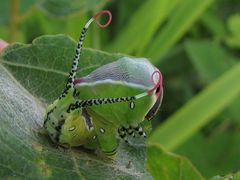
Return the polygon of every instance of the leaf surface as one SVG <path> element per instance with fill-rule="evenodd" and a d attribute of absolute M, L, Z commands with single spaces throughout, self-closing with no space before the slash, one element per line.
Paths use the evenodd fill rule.
<path fill-rule="evenodd" d="M 74 148 L 64 151 L 55 147 L 46 135 L 40 134 L 45 112 L 45 107 L 39 99 L 46 101 L 50 101 L 53 96 L 57 96 L 64 86 L 67 71 L 73 58 L 69 58 L 69 63 L 65 58 L 74 53 L 76 43 L 68 37 L 60 35 L 61 36 L 44 36 L 35 40 L 32 45 L 16 44 L 9 46 L 3 54 L 0 66 L 0 149 L 0 176 L 6 178 L 14 177 L 29 178 L 34 178 L 38 177 L 47 178 L 59 178 L 94 179 L 98 178 L 103 179 L 114 179 L 118 178 L 125 179 L 152 179 L 144 167 L 145 157 L 145 146 L 142 141 L 138 143 L 132 142 L 129 146 L 121 142 L 114 160 L 107 159 L 102 155 L 79 148 Z M 90 50 L 85 50 L 83 54 L 83 59 L 84 69 L 80 69 L 79 74 L 83 74 L 101 65 L 117 58 L 120 55 L 112 55 L 98 51 Z M 27 90 L 34 93 L 35 97 L 30 94 Z M 9 73 L 10 70 L 17 80 Z M 43 92 L 48 92 L 47 96 Z"/>
<path fill-rule="evenodd" d="M 190 162 L 185 158 L 172 153 L 169 153 L 165 151 L 158 145 L 159 146 L 155 145 L 153 146 L 149 146 L 147 151 L 148 157 L 147 167 L 151 173 L 154 178 L 155 179 L 159 180 L 163 179 L 165 180 L 180 179 L 189 179 L 202 180 L 203 178 L 201 175 Z"/>

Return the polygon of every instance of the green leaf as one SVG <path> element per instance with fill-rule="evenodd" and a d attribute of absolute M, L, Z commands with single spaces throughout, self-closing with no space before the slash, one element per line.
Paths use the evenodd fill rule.
<path fill-rule="evenodd" d="M 231 68 L 235 63 L 236 65 L 236 58 L 230 56 L 218 43 L 212 42 L 208 40 L 200 40 L 196 41 L 190 40 L 185 43 L 185 49 L 190 60 L 196 69 L 204 83 L 209 83 L 214 80 L 227 70 Z"/>
<path fill-rule="evenodd" d="M 152 145 L 147 148 L 148 161 L 147 162 L 147 167 L 154 179 L 158 180 L 165 179 L 163 180 L 182 179 L 193 179 L 195 180 L 204 179 L 191 163 L 190 161 L 185 158 L 172 153 L 165 152 L 159 145 L 156 145 L 152 146 Z"/>
<path fill-rule="evenodd" d="M 236 172 L 238 173 L 230 174 L 229 174 L 225 176 L 218 176 L 220 175 L 212 177 L 210 180 L 239 180 L 240 178 L 240 172 Z"/>
<path fill-rule="evenodd" d="M 155 63 L 159 61 L 175 43 L 179 40 L 196 21 L 197 19 L 201 17 L 202 13 L 215 1 L 213 0 L 199 0 L 195 1 L 191 0 L 184 0 L 183 2 L 179 4 L 179 6 L 172 16 L 169 19 L 169 20 L 166 25 L 160 33 L 155 37 L 153 41 L 149 46 L 147 51 L 145 54 L 146 57 L 150 57 L 151 58 L 153 63 Z"/>
<path fill-rule="evenodd" d="M 73 14 L 78 12 L 82 13 L 91 10 L 100 9 L 105 5 L 108 0 L 80 0 L 82 1 L 76 0 L 70 0 L 72 1 L 64 0 L 43 0 L 39 3 L 41 7 L 41 8 L 47 12 L 48 13 L 54 16 L 61 17 Z"/>
<path fill-rule="evenodd" d="M 239 49 L 240 45 L 240 29 L 239 31 L 240 27 L 240 14 L 237 14 L 230 16 L 227 22 L 228 28 L 231 34 L 230 35 L 226 37 L 226 43 L 231 47 L 238 47 Z"/>
<path fill-rule="evenodd" d="M 237 59 L 236 58 L 231 56 L 228 52 L 219 45 L 216 43 L 210 41 L 204 40 L 200 41 L 187 41 L 185 44 L 185 48 L 187 53 L 190 58 L 191 61 L 198 72 L 203 82 L 207 84 L 213 81 L 214 80 L 237 63 Z M 240 115 L 239 109 L 240 105 L 240 97 L 237 97 L 229 106 L 226 110 L 228 115 L 228 117 L 232 117 L 238 120 Z"/>
<path fill-rule="evenodd" d="M 228 27 L 230 31 L 233 35 L 240 35 L 240 14 L 237 14 L 230 16 L 227 22 Z"/>
<path fill-rule="evenodd" d="M 169 150 L 173 150 L 191 136 L 225 108 L 239 95 L 240 89 L 240 85 L 239 81 L 240 73 L 240 62 L 233 67 L 227 71 L 219 78 L 206 88 L 203 91 L 193 98 L 185 105 L 179 110 L 167 119 L 164 124 L 156 129 L 148 139 L 148 144 L 161 144 Z"/>
<path fill-rule="evenodd" d="M 21 84 L 32 94 L 49 103 L 56 99 L 62 91 L 66 82 L 66 79 L 70 70 L 71 65 L 73 57 L 75 52 L 76 42 L 67 36 L 62 35 L 52 36 L 47 35 L 35 39 L 31 45 L 20 44 L 18 43 L 11 46 L 5 50 L 0 61 L 2 63 L 6 66 Z M 84 49 L 81 58 L 82 58 L 79 65 L 78 77 L 85 75 L 100 66 L 116 60 L 124 55 L 116 54 L 109 54 L 104 52 L 88 49 Z"/>
<path fill-rule="evenodd" d="M 137 51 L 139 55 L 140 54 L 142 53 L 149 42 L 157 30 L 157 29 L 164 21 L 168 16 L 178 1 L 178 0 L 171 1 L 165 0 L 158 1 L 154 0 L 148 0 L 150 1 L 145 1 L 137 11 L 131 16 L 121 32 L 118 34 L 116 39 L 110 44 L 108 48 L 112 51 L 117 51 L 129 54 Z"/>
<path fill-rule="evenodd" d="M 210 12 L 208 12 L 202 15 L 201 20 L 204 26 L 211 32 L 214 37 L 214 39 L 219 40 L 220 40 L 225 37 L 226 33 L 226 29 L 223 19 L 222 19 L 216 15 Z"/>
<path fill-rule="evenodd" d="M 74 53 L 75 46 L 75 42 L 65 36 L 60 35 L 58 36 L 44 36 L 35 40 L 32 45 L 16 44 L 10 46 L 6 49 L 2 58 L 7 58 L 1 61 L 0 68 L 0 149 L 0 177 L 5 179 L 10 178 L 25 178 L 29 179 L 44 178 L 51 178 L 56 179 L 63 178 L 70 179 L 74 178 L 81 179 L 137 179 L 153 179 L 146 171 L 144 167 L 145 157 L 145 147 L 143 143 L 138 143 L 132 142 L 131 145 L 120 143 L 115 160 L 107 159 L 81 148 L 74 148 L 64 151 L 56 148 L 47 136 L 40 133 L 45 113 L 43 104 L 35 97 L 22 87 L 18 81 L 7 71 L 10 70 L 19 81 L 29 90 L 36 93 L 38 97 L 47 101 L 51 100 L 53 95 L 57 95 L 54 91 L 59 91 L 64 87 L 59 80 L 64 80 L 69 67 L 68 65 L 72 60 L 68 55 Z M 119 55 L 112 55 L 98 51 L 90 50 L 85 50 L 83 54 L 82 69 L 78 74 L 83 74 L 88 72 L 105 63 L 110 59 L 115 60 Z M 42 92 L 48 92 L 47 96 Z"/>
<path fill-rule="evenodd" d="M 225 120 L 220 126 L 211 129 L 211 134 L 207 136 L 203 132 L 199 132 L 179 147 L 177 148 L 175 152 L 184 156 L 191 160 L 198 170 L 206 177 L 211 177 L 217 174 L 224 174 L 228 173 L 232 171 L 236 171 L 240 169 L 240 159 L 235 157 L 240 157 L 240 135 L 238 131 L 239 127 L 233 124 L 231 124 Z"/>

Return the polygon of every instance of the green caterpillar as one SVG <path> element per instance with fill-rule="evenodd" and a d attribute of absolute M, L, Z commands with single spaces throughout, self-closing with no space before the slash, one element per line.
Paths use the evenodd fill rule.
<path fill-rule="evenodd" d="M 81 53 L 82 46 L 86 32 L 90 24 L 99 16 L 106 13 L 109 17 L 108 22 L 103 25 L 96 21 L 100 27 L 106 27 L 111 23 L 112 16 L 109 11 L 105 10 L 98 13 L 88 21 L 82 31 L 77 47 L 71 70 L 64 90 L 60 97 L 47 107 L 44 123 L 44 127 L 47 131 L 52 141 L 57 144 L 63 146 L 83 146 L 87 148 L 99 150 L 110 156 L 115 154 L 118 145 L 117 134 L 127 142 L 127 135 L 133 135 L 138 134 L 144 137 L 147 135 L 139 125 L 144 119 L 151 119 L 160 107 L 163 95 L 162 78 L 160 71 L 144 58 L 131 58 L 125 57 L 113 62 L 100 67 L 87 76 L 76 79 L 76 74 Z"/>

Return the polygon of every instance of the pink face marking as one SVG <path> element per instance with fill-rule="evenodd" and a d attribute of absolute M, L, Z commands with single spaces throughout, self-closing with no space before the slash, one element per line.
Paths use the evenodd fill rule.
<path fill-rule="evenodd" d="M 74 85 L 79 84 L 85 82 L 83 78 L 78 78 L 80 79 L 75 79 L 74 84 Z"/>

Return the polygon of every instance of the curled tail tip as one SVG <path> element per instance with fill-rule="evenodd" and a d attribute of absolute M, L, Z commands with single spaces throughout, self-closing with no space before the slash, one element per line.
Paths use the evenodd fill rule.
<path fill-rule="evenodd" d="M 109 26 L 110 22 L 111 24 L 112 19 L 112 15 L 110 11 L 108 10 L 103 10 L 97 13 L 93 16 L 93 19 L 97 21 L 96 22 L 101 28 L 105 28 L 105 27 Z M 108 15 L 108 20 L 106 24 L 102 24 L 98 21 L 96 20 L 99 16 L 103 15 L 101 14 L 105 14 Z"/>

